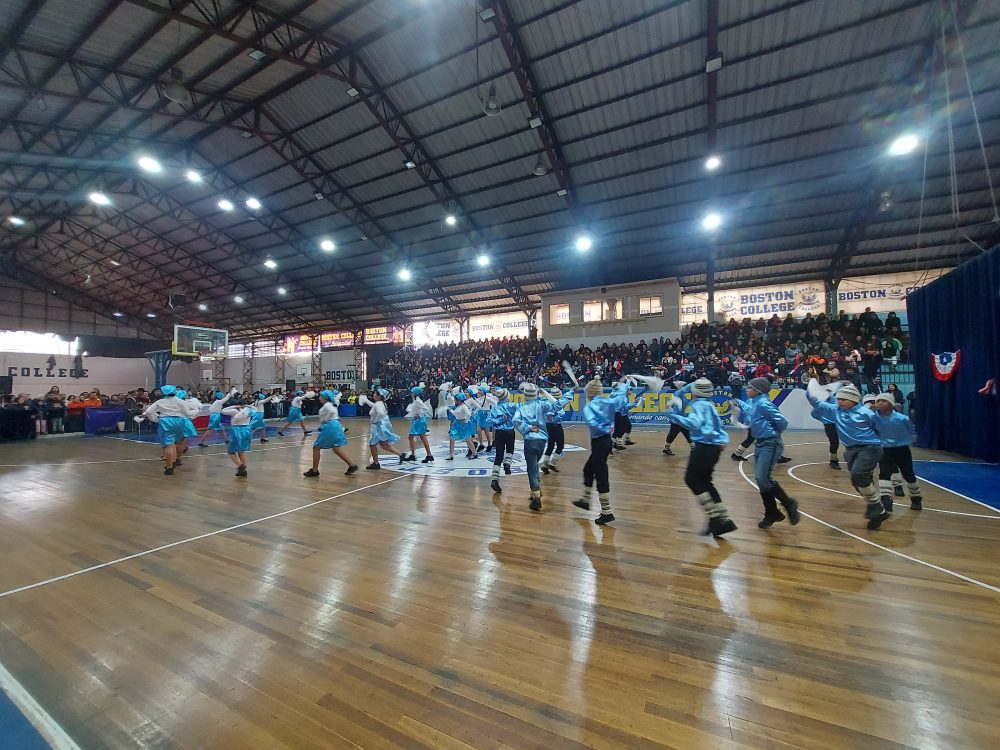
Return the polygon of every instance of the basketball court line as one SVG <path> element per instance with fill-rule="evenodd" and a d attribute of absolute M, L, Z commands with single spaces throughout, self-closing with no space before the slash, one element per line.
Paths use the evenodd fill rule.
<path fill-rule="evenodd" d="M 0 468 L 29 468 L 37 466 L 70 466 L 151 461 L 162 461 L 161 457 L 149 457 L 147 458 L 115 459 L 92 461 L 45 463 L 13 464 L 0 464 Z M 256 448 L 250 452 L 255 453 L 292 448 L 300 448 L 306 445 L 305 441 L 292 445 L 286 441 L 284 445 Z M 184 460 L 211 456 L 228 455 L 227 451 L 207 453 L 198 451 L 194 453 L 186 454 Z M 113 439 L 121 440 L 137 444 L 153 446 L 158 444 L 151 442 L 131 440 L 123 438 L 110 437 Z M 370 434 L 363 434 L 355 437 L 362 438 L 368 438 Z M 225 444 L 219 442 L 220 446 Z M 309 443 L 309 448 L 313 444 Z"/>
<path fill-rule="evenodd" d="M 786 470 L 789 476 L 798 481 L 818 489 L 854 498 L 860 497 L 855 493 L 850 493 L 830 488 L 810 482 L 799 477 L 794 472 L 794 470 L 803 467 L 813 465 L 826 465 L 826 462 L 812 462 L 806 463 L 798 464 Z M 1000 514 L 995 515 L 968 513 L 931 508 L 924 506 L 921 510 L 942 513 L 963 516 L 993 519 L 1000 520 Z M 922 480 L 932 484 L 935 484 L 927 480 Z"/>
<path fill-rule="evenodd" d="M 991 591 L 1000 595 L 1000 588 L 946 568 L 934 564 L 881 545 L 823 520 L 801 510 L 799 514 L 824 526 L 865 544 L 899 557 Z M 755 482 L 748 478 L 744 470 L 744 462 L 740 462 L 738 469 L 741 477 L 757 490 L 758 488 Z"/>
<path fill-rule="evenodd" d="M 407 474 L 400 474 L 384 481 L 350 490 L 300 506 L 188 538 L 179 540 L 150 549 L 122 557 L 65 574 L 15 588 L 0 593 L 0 599 L 19 593 L 37 588 L 125 562 L 185 544 L 225 533 L 304 510 L 327 502 L 407 477 Z"/>
<path fill-rule="evenodd" d="M 996 508 L 987 504 L 958 492 L 947 487 L 943 486 L 923 477 L 920 477 L 921 480 L 938 488 L 962 498 L 969 501 L 998 512 Z"/>
<path fill-rule="evenodd" d="M 23 686 L 4 666 L 0 663 L 0 689 L 34 728 L 40 737 L 54 750 L 81 750 L 79 746 L 52 717 L 48 714 Z"/>

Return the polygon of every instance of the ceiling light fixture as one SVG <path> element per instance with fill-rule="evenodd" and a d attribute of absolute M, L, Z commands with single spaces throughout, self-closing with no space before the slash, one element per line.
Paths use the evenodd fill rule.
<path fill-rule="evenodd" d="M 478 13 L 480 19 L 484 22 L 488 22 L 492 20 L 495 16 L 495 11 L 491 8 L 487 7 L 482 10 Z"/>
<path fill-rule="evenodd" d="M 580 235 L 575 242 L 575 247 L 578 252 L 587 252 L 593 247 L 593 240 L 587 235 Z"/>
<path fill-rule="evenodd" d="M 220 199 L 217 204 L 220 209 L 224 211 L 230 211 L 234 209 L 234 204 L 230 201 L 226 199 Z"/>
<path fill-rule="evenodd" d="M 258 61 L 263 59 L 267 56 L 265 52 L 259 49 L 253 49 L 248 52 L 248 57 Z"/>
<path fill-rule="evenodd" d="M 332 252 L 336 249 L 336 245 L 332 240 L 328 239 L 323 239 L 320 244 L 321 249 L 327 252 Z"/>
<path fill-rule="evenodd" d="M 236 295 L 235 297 L 234 295 L 233 301 L 237 304 L 241 304 L 244 302 L 244 298 L 240 295 Z"/>
<path fill-rule="evenodd" d="M 116 260 L 111 260 L 109 261 L 112 266 L 118 267 L 122 266 L 120 262 Z"/>
<path fill-rule="evenodd" d="M 246 207 L 252 210 L 256 210 L 261 209 L 262 205 L 259 200 L 253 197 L 249 197 L 245 202 Z"/>
<path fill-rule="evenodd" d="M 359 97 L 360 91 L 356 87 L 349 87 L 346 92 L 349 97 L 354 98 Z"/>
<path fill-rule="evenodd" d="M 245 131 L 241 131 L 240 136 L 241 137 L 245 139 L 250 139 L 254 137 L 254 133 L 253 132 L 248 130 L 243 130 Z"/>
<path fill-rule="evenodd" d="M 277 291 L 279 295 L 283 296 L 287 294 L 287 289 L 283 287 L 278 287 Z"/>
<path fill-rule="evenodd" d="M 263 264 L 266 268 L 273 270 L 277 268 L 278 266 L 277 262 L 271 258 L 267 258 Z"/>
<path fill-rule="evenodd" d="M 908 154 L 914 150 L 919 144 L 919 139 L 917 135 L 913 133 L 906 133 L 897 137 L 890 145 L 888 151 L 889 155 L 894 156 L 900 156 Z"/>
<path fill-rule="evenodd" d="M 151 319 L 156 318 L 156 314 L 151 312 L 146 314 L 146 317 Z"/>
<path fill-rule="evenodd" d="M 406 169 L 414 169 L 416 166 L 415 162 L 411 160 L 407 160 L 403 162 Z"/>
<path fill-rule="evenodd" d="M 112 313 L 113 318 L 114 317 L 119 318 L 123 317 L 123 313 L 119 311 L 116 311 Z"/>
<path fill-rule="evenodd" d="M 316 201 L 321 201 L 325 198 L 324 197 L 323 193 L 317 191 L 317 192 L 314 193 L 314 197 Z"/>
<path fill-rule="evenodd" d="M 404 267 L 399 270 L 398 274 L 398 278 L 403 281 L 409 281 L 413 275 L 409 269 Z"/>
<path fill-rule="evenodd" d="M 445 223 L 449 226 L 455 226 L 457 223 L 457 218 L 452 214 L 450 214 L 445 217 Z"/>
<path fill-rule="evenodd" d="M 717 229 L 722 223 L 722 217 L 719 213 L 711 212 L 706 214 L 702 220 L 702 228 L 709 231 Z"/>
<path fill-rule="evenodd" d="M 147 155 L 142 155 L 137 158 L 137 165 L 148 173 L 158 173 L 162 171 L 162 166 L 158 160 L 151 156 Z"/>
<path fill-rule="evenodd" d="M 706 160 L 704 165 L 706 170 L 711 171 L 718 169 L 721 165 L 721 160 L 718 156 L 714 155 L 710 155 Z"/>
<path fill-rule="evenodd" d="M 110 205 L 111 201 L 109 197 L 101 191 L 94 191 L 89 194 L 89 199 L 97 205 L 104 206 Z"/>
<path fill-rule="evenodd" d="M 528 119 L 528 123 L 530 128 L 535 129 L 541 126 L 542 122 L 541 118 L 538 116 L 534 116 Z"/>
<path fill-rule="evenodd" d="M 487 254 L 483 253 L 478 256 L 477 260 L 479 267 L 487 267 L 490 263 L 490 258 Z"/>
<path fill-rule="evenodd" d="M 502 111 L 502 107 L 496 95 L 496 86 L 494 82 L 490 87 L 488 96 L 484 103 L 483 112 L 488 117 L 495 117 L 501 114 Z"/>
<path fill-rule="evenodd" d="M 22 226 L 25 224 L 25 220 L 19 217 L 15 216 L 11 216 L 7 219 L 12 225 L 17 226 Z"/>
<path fill-rule="evenodd" d="M 198 183 L 202 182 L 202 177 L 200 173 L 192 169 L 190 169 L 185 172 L 185 176 L 187 180 L 193 183 Z"/>
<path fill-rule="evenodd" d="M 560 197 L 566 197 L 568 194 L 568 190 L 566 189 L 560 189 L 555 193 Z"/>
<path fill-rule="evenodd" d="M 532 174 L 535 176 L 543 176 L 547 174 L 549 170 L 547 166 L 544 161 L 543 157 L 540 155 L 537 160 L 535 165 L 532 170 Z"/>
<path fill-rule="evenodd" d="M 199 311 L 204 312 L 208 310 L 208 308 L 207 304 L 203 303 L 199 303 L 197 307 Z"/>

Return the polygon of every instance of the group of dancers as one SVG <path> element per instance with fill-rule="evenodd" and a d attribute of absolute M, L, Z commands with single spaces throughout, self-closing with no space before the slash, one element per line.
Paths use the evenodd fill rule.
<path fill-rule="evenodd" d="M 456 445 L 465 444 L 467 460 L 493 453 L 490 487 L 496 493 L 502 493 L 501 474 L 510 475 L 516 434 L 521 433 L 532 511 L 542 510 L 541 474 L 556 473 L 566 445 L 562 421 L 574 393 L 527 382 L 520 385 L 520 402 L 507 388 L 476 384 L 463 386 L 441 383 L 445 413 L 450 422 L 448 460 L 454 460 Z M 893 512 L 893 496 L 903 496 L 903 480 L 909 491 L 912 509 L 921 510 L 921 488 L 914 473 L 910 448 L 913 430 L 909 418 L 896 411 L 892 393 L 865 397 L 850 383 L 821 386 L 813 379 L 805 390 L 815 418 L 824 424 L 830 441 L 830 467 L 839 470 L 838 450 L 843 444 L 851 482 L 864 502 L 868 529 L 876 530 Z M 737 529 L 713 481 L 713 472 L 730 439 L 712 399 L 716 386 L 703 377 L 676 390 L 667 416 L 671 426 L 663 452 L 672 456 L 671 442 L 682 433 L 691 445 L 684 480 L 708 519 L 704 534 L 719 537 Z M 583 494 L 572 504 L 589 511 L 595 484 L 600 511 L 595 523 L 606 524 L 615 519 L 611 506 L 608 458 L 631 445 L 629 413 L 647 388 L 659 393 L 666 383 L 652 376 L 629 375 L 607 392 L 597 377 L 581 388 L 570 366 L 563 364 L 575 387 L 587 395 L 582 415 L 590 435 L 590 453 L 583 468 Z M 800 522 L 798 502 L 787 494 L 773 475 L 775 466 L 784 459 L 782 435 L 789 423 L 768 397 L 772 382 L 762 377 L 749 380 L 745 399 L 732 398 L 733 413 L 749 428 L 747 438 L 732 458 L 745 461 L 744 449 L 754 442 L 755 481 L 765 510 L 758 526 L 764 530 L 786 519 L 794 526 Z M 428 438 L 428 418 L 433 414 L 422 383 L 411 388 L 412 401 L 407 408 L 409 452 L 400 452 L 385 402 L 390 392 L 378 386 L 357 401 L 370 409 L 369 470 L 381 470 L 380 453 L 393 454 L 400 463 L 415 462 L 418 443 L 424 449 L 423 465 L 435 462 Z M 247 458 L 257 429 L 263 429 L 263 395 L 241 402 L 235 389 L 227 394 L 218 391 L 209 409 L 209 423 L 198 444 L 203 447 L 210 432 L 221 431 L 238 477 L 247 477 Z M 163 451 L 164 473 L 171 476 L 187 449 L 187 440 L 198 435 L 191 419 L 202 411 L 202 403 L 171 384 L 160 388 L 162 397 L 148 406 L 140 418 L 154 420 Z M 346 453 L 347 431 L 339 421 L 340 391 L 296 391 L 286 422 L 278 434 L 297 422 L 308 436 L 301 410 L 303 399 L 320 399 L 318 434 L 312 446 L 312 464 L 303 476 L 318 477 L 322 451 L 330 448 L 345 464 L 348 477 L 360 469 Z M 222 422 L 222 414 L 231 417 L 227 431 Z"/>

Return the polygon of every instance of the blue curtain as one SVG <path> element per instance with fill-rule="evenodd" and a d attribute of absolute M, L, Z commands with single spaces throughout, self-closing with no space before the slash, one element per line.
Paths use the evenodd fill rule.
<path fill-rule="evenodd" d="M 910 294 L 907 299 L 911 359 L 915 371 L 917 444 L 927 448 L 950 451 L 992 462 L 1000 461 L 1000 407 L 997 396 L 978 393 L 989 379 L 1000 379 L 1000 245 L 972 260 L 968 261 L 937 281 Z M 951 380 L 940 381 L 934 377 L 931 354 L 960 351 L 960 362 Z"/>

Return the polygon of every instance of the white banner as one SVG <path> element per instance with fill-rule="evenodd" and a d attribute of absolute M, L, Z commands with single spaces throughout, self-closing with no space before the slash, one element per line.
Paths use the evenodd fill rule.
<path fill-rule="evenodd" d="M 419 321 L 413 324 L 413 346 L 418 347 L 448 343 L 457 343 L 460 339 L 459 324 L 453 320 Z"/>
<path fill-rule="evenodd" d="M 471 317 L 469 322 L 470 340 L 510 337 L 527 337 L 529 330 L 528 319 L 523 312 Z"/>
<path fill-rule="evenodd" d="M 948 273 L 951 269 L 936 269 L 920 272 L 905 272 L 872 276 L 846 278 L 842 280 L 838 290 L 837 310 L 843 310 L 849 314 L 862 313 L 868 308 L 875 312 L 884 313 L 891 311 L 905 312 L 905 300 L 910 291 L 921 287 Z"/>
<path fill-rule="evenodd" d="M 75 357 L 70 355 L 56 355 L 50 365 L 49 355 L 39 354 L 0 353 L 0 374 L 13 376 L 13 393 L 27 393 L 34 396 L 44 394 L 53 386 L 58 386 L 63 394 L 78 394 L 96 389 L 107 395 L 122 393 L 142 387 L 148 390 L 153 387 L 153 371 L 146 358 L 120 358 L 84 357 L 79 373 L 75 368 Z M 187 375 L 181 363 L 174 362 L 167 378 L 176 373 L 179 379 L 184 374 L 183 382 L 187 384 Z"/>
<path fill-rule="evenodd" d="M 715 311 L 718 319 L 769 318 L 775 314 L 783 318 L 789 313 L 798 318 L 810 313 L 815 315 L 825 310 L 826 297 L 822 282 L 807 281 L 792 285 L 781 285 L 753 288 L 720 290 L 715 293 Z M 698 323 L 708 318 L 707 295 L 703 294 L 684 294 L 681 298 L 681 324 Z"/>
<path fill-rule="evenodd" d="M 321 361 L 323 373 L 322 381 L 329 384 L 352 383 L 363 379 L 363 373 L 359 373 L 355 363 L 354 350 L 325 352 L 321 354 Z"/>

